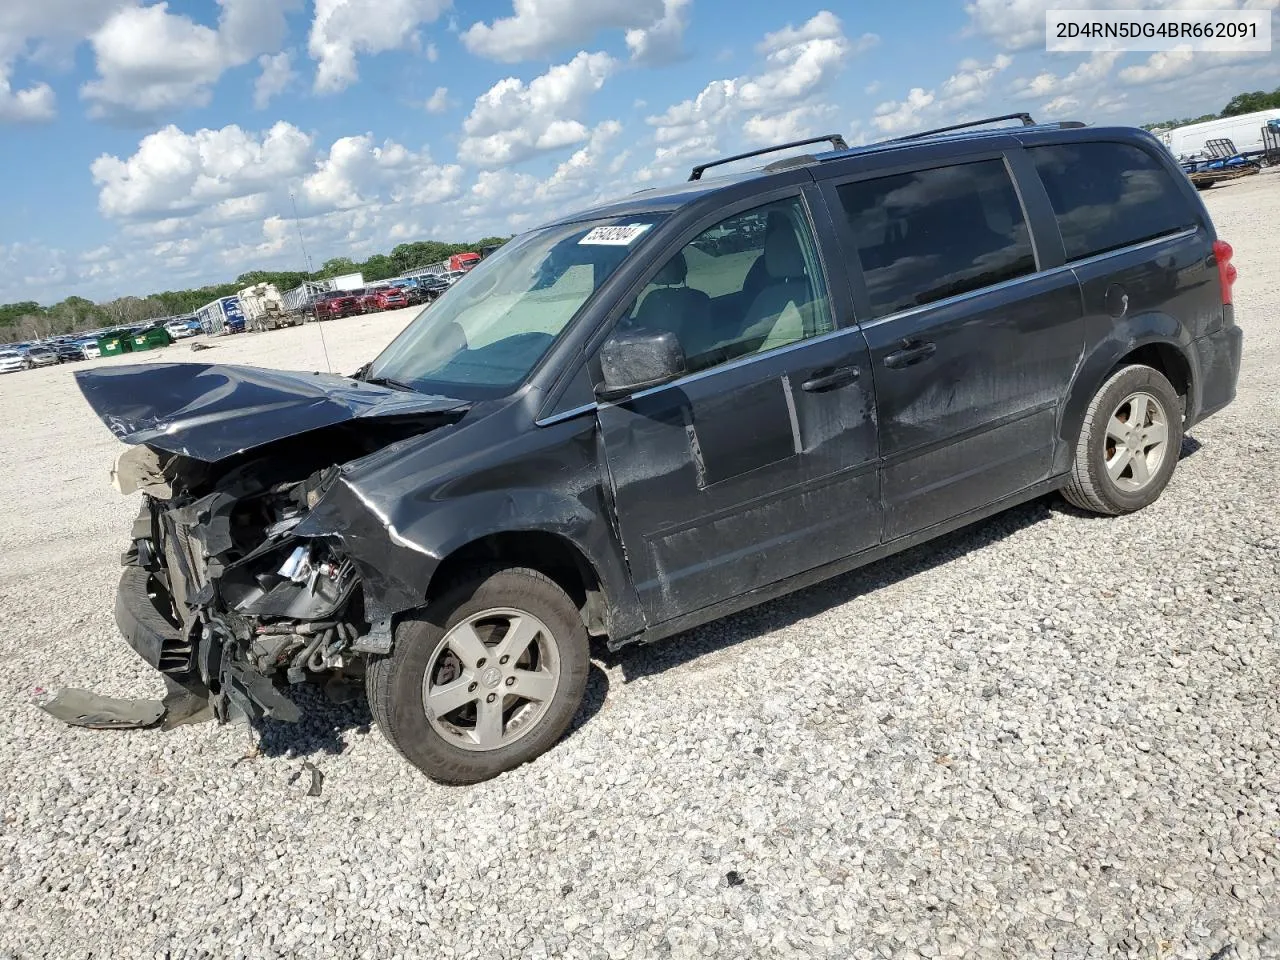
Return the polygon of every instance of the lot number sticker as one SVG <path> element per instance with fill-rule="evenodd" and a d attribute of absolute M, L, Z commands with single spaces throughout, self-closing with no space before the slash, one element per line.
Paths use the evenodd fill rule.
<path fill-rule="evenodd" d="M 600 226 L 592 229 L 579 241 L 579 245 L 617 245 L 624 246 L 629 245 L 651 227 L 651 224 L 630 224 L 611 226 Z"/>

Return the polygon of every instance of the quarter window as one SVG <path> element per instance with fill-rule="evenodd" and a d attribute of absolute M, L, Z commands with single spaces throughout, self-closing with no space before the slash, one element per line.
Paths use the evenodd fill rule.
<path fill-rule="evenodd" d="M 793 197 L 736 214 L 703 231 L 658 271 L 636 300 L 626 321 L 630 326 L 675 332 L 685 353 L 690 373 L 747 355 L 761 353 L 833 330 L 833 323 L 817 249 L 801 198 Z"/>
<path fill-rule="evenodd" d="M 879 317 L 1033 273 L 1036 264 L 1028 227 L 1012 181 L 1002 161 L 992 160 L 925 170 L 846 184 L 836 189 L 854 238 L 871 299 L 872 318 Z"/>
<path fill-rule="evenodd" d="M 1085 142 L 1029 148 L 1057 218 L 1068 260 L 1076 260 L 1151 239 L 1194 225 L 1195 215 L 1163 165 L 1145 151 L 1132 145 L 1112 142 Z"/>

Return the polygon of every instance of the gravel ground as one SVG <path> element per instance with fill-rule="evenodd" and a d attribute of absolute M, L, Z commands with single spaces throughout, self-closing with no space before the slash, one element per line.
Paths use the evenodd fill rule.
<path fill-rule="evenodd" d="M 110 614 L 119 553 L 136 505 L 110 491 L 106 474 L 116 445 L 82 403 L 67 367 L 0 377 L 0 484 L 11 492 L 0 525 L 0 887 L 0 957 L 866 957 L 933 956 L 1214 958 L 1280 956 L 1280 676 L 1276 496 L 1280 483 L 1280 254 L 1280 173 L 1270 173 L 1205 194 L 1222 234 L 1237 247 L 1237 314 L 1248 335 L 1238 402 L 1194 431 L 1171 487 L 1155 506 L 1132 518 L 1092 520 L 1049 498 L 868 569 L 656 646 L 598 658 L 584 711 L 570 736 L 536 763 L 474 788 L 441 788 L 409 769 L 370 726 L 364 702 L 337 708 L 316 696 L 301 727 L 272 726 L 258 739 L 242 726 L 113 733 L 67 729 L 29 704 L 36 687 L 87 686 L 115 695 L 159 695 L 162 684 L 118 639 Z M 218 341 L 207 354 L 179 345 L 153 358 L 323 366 L 316 327 Z M 329 351 L 342 371 L 356 368 L 408 318 L 404 313 L 325 324 Z M 322 796 L 307 797 L 309 760 L 326 774 Z"/>

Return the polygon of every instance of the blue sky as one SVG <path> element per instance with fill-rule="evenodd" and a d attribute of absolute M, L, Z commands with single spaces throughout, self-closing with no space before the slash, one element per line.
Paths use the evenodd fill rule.
<path fill-rule="evenodd" d="M 1236 92 L 1280 86 L 1280 53 L 1046 54 L 1042 0 L 920 0 L 871 3 L 741 0 L 278 0 L 0 0 L 0 302 L 33 299 L 50 304 L 72 293 L 96 299 L 218 282 L 255 268 L 302 269 L 289 198 L 295 196 L 314 263 L 336 255 L 361 258 L 408 240 L 464 239 L 519 231 L 553 215 L 651 183 L 682 179 L 693 162 L 780 140 L 836 130 L 861 142 L 984 115 L 1028 109 L 1039 118 L 1134 123 L 1217 110 Z M 1198 0 L 1183 6 L 1276 9 L 1280 0 Z"/>

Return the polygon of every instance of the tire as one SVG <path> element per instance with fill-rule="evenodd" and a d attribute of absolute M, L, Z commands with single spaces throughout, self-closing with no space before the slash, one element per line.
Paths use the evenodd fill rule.
<path fill-rule="evenodd" d="M 549 578 L 529 568 L 492 568 L 479 571 L 445 589 L 435 601 L 397 626 L 392 654 L 370 658 L 365 681 L 372 714 L 384 735 L 406 759 L 433 780 L 450 785 L 481 782 L 536 758 L 558 742 L 581 704 L 590 667 L 589 644 L 579 612 L 567 594 Z M 515 636 L 514 617 L 506 628 L 490 626 L 513 614 L 540 628 L 518 660 L 504 666 L 456 652 L 455 643 L 468 637 L 466 625 L 480 616 L 469 636 L 488 644 L 476 649 L 497 654 L 504 639 Z M 540 700 L 528 701 L 499 692 L 514 683 L 518 692 L 531 677 L 544 685 L 555 679 L 554 693 Z M 429 718 L 424 693 L 428 689 L 446 694 L 456 691 L 461 705 Z M 500 741 L 481 744 L 480 711 L 498 709 Z"/>
<path fill-rule="evenodd" d="M 1103 515 L 1116 515 L 1138 511 L 1159 498 L 1177 465 L 1183 437 L 1183 427 L 1180 401 L 1170 382 L 1158 371 L 1145 365 L 1129 365 L 1118 370 L 1109 377 L 1090 402 L 1077 443 L 1072 470 L 1062 491 L 1065 498 L 1078 508 Z M 1135 413 L 1143 412 L 1142 435 L 1135 432 L 1129 423 Z M 1155 442 L 1163 424 L 1163 441 Z"/>

